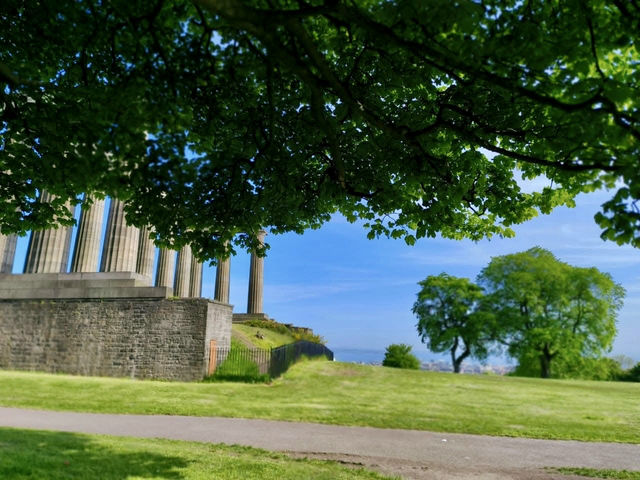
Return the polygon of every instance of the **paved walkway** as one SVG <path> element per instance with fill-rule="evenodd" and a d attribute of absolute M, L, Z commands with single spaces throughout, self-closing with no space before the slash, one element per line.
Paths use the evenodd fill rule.
<path fill-rule="evenodd" d="M 571 478 L 557 476 L 544 471 L 543 467 L 564 466 L 640 470 L 640 445 L 542 440 L 428 432 L 422 431 L 340 426 L 274 421 L 226 418 L 144 415 L 120 415 L 30 410 L 0 407 L 0 426 L 127 436 L 159 438 L 246 445 L 272 450 L 286 451 L 298 456 L 333 459 L 415 479 L 476 479 L 481 478 L 494 479 Z"/>

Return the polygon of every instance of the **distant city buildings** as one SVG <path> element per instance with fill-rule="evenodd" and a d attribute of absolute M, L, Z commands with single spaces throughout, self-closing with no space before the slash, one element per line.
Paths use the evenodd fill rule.
<path fill-rule="evenodd" d="M 514 368 L 513 366 L 497 365 L 463 364 L 461 367 L 461 373 L 468 374 L 491 374 L 504 375 L 510 373 Z M 421 370 L 445 372 L 453 372 L 452 366 L 449 362 L 441 361 L 422 362 L 421 366 Z"/>
<path fill-rule="evenodd" d="M 506 375 L 514 370 L 514 366 L 502 365 L 495 365 L 463 364 L 460 373 L 467 374 L 485 374 Z M 452 372 L 453 370 L 452 365 L 447 361 L 438 361 L 422 362 L 420 369 L 424 371 L 447 372 Z M 380 366 L 383 364 L 378 361 L 367 362 L 361 361 L 354 362 L 355 363 L 366 365 Z"/>

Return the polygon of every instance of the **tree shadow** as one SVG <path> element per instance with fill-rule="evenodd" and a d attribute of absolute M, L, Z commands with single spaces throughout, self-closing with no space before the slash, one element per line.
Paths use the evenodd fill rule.
<path fill-rule="evenodd" d="M 163 454 L 170 447 L 153 445 L 150 449 L 139 439 L 108 437 L 94 437 L 87 435 L 71 433 L 0 428 L 0 478 L 16 480 L 29 479 L 84 479 L 121 480 L 132 477 L 177 480 L 185 478 L 182 471 L 189 463 L 184 458 Z"/>

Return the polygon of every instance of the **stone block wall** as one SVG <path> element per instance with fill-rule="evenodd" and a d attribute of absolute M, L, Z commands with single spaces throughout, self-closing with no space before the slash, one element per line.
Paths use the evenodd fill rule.
<path fill-rule="evenodd" d="M 215 340 L 218 346 L 230 346 L 232 309 L 229 305 L 198 298 L 179 299 L 147 298 L 110 299 L 0 300 L 0 368 L 103 376 L 164 379 L 190 381 L 203 379 L 208 364 L 210 340 Z"/>

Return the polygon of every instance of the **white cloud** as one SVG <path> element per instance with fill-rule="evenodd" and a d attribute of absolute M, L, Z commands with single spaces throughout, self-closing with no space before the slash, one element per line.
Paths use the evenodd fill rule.
<path fill-rule="evenodd" d="M 428 251 L 415 249 L 406 252 L 400 255 L 400 259 L 408 263 L 432 266 L 477 266 L 482 267 L 487 264 L 491 256 L 496 254 L 487 251 L 484 247 L 479 244 L 472 244 L 460 242 L 452 248 L 449 240 L 449 248 L 445 250 L 443 249 L 438 249 L 439 253 L 434 252 L 430 247 Z"/>
<path fill-rule="evenodd" d="M 640 283 L 636 284 L 633 284 L 629 285 L 629 284 L 625 287 L 627 292 L 627 294 L 633 294 L 637 293 L 640 294 Z"/>
<path fill-rule="evenodd" d="M 366 290 L 371 286 L 370 282 L 343 282 L 341 283 L 319 284 L 273 284 L 265 285 L 265 298 L 268 298 L 269 303 L 279 303 L 296 302 L 302 300 L 314 298 L 324 298 L 339 294 L 361 290 Z"/>
<path fill-rule="evenodd" d="M 363 276 L 369 276 L 377 273 L 376 269 L 372 268 L 358 267 L 347 266 L 335 264 L 323 264 L 323 270 L 327 272 L 335 273 L 340 274 L 347 276 L 352 276 L 360 278 Z"/>

